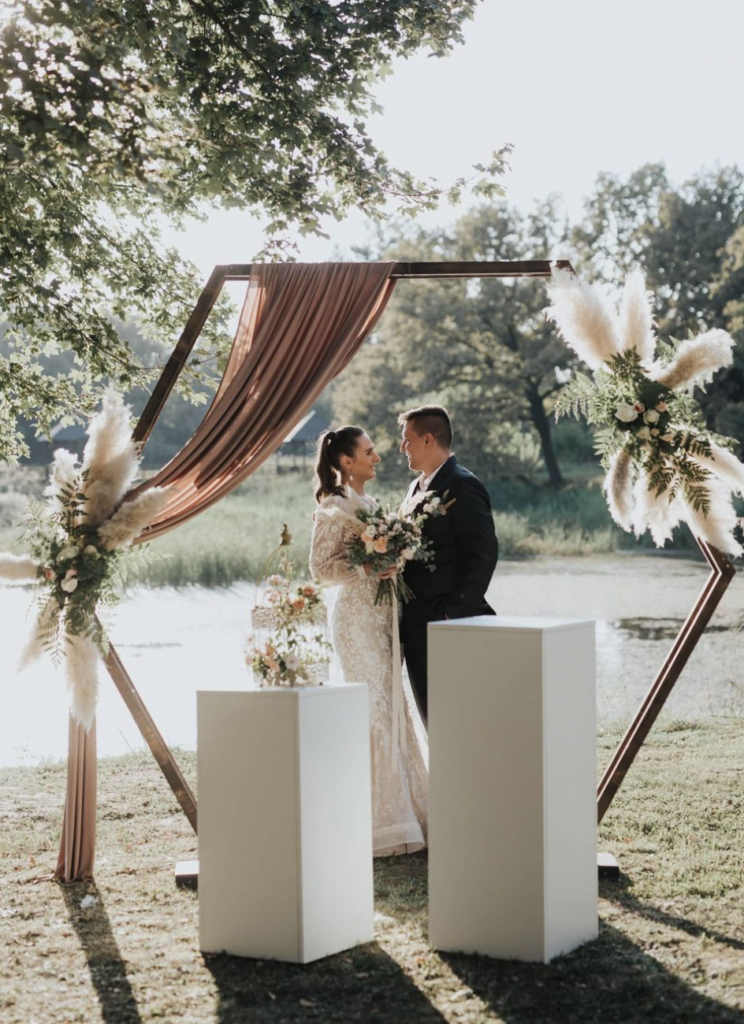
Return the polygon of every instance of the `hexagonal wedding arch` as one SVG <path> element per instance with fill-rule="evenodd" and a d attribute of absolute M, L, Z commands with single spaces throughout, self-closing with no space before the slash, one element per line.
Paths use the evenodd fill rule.
<path fill-rule="evenodd" d="M 670 651 L 604 773 L 598 788 L 598 817 L 601 821 L 736 571 L 726 555 L 696 537 L 711 570 L 702 591 L 674 641 Z M 572 270 L 569 261 L 521 261 L 410 263 L 387 263 L 364 314 L 352 310 L 351 300 L 339 303 L 326 315 L 338 318 L 351 317 L 355 326 L 346 333 L 354 338 L 341 359 L 325 370 L 327 380 L 338 372 L 354 354 L 382 312 L 395 282 L 416 279 L 551 277 L 552 266 Z M 95 843 L 96 783 L 96 742 L 94 729 L 87 733 L 71 719 L 66 805 L 60 856 L 55 876 L 67 882 L 91 876 Z M 225 282 L 250 281 L 258 266 L 236 264 L 215 267 L 195 307 L 135 429 L 132 439 L 144 446 Z M 130 677 L 113 644 L 104 663 L 195 832 L 197 827 L 197 803 L 192 791 Z M 198 511 L 213 503 L 248 476 L 281 443 L 282 435 L 275 430 L 252 464 L 235 476 L 224 472 L 208 501 L 195 502 Z M 252 359 L 275 359 L 288 372 L 286 345 L 280 354 L 275 350 L 286 342 L 287 323 L 302 332 L 305 321 L 298 323 L 285 315 L 284 328 L 275 330 L 264 350 Z M 333 264 L 290 264 L 309 281 L 323 288 L 322 268 L 332 269 Z M 187 445 L 193 447 L 231 376 L 238 338 L 236 334 L 231 360 L 212 406 L 194 437 Z M 251 385 L 247 400 L 253 403 L 268 402 L 272 396 L 264 395 L 260 383 Z M 316 396 L 306 391 L 304 401 L 291 409 L 295 419 L 303 416 Z M 326 310 L 322 303 L 312 311 L 316 327 Z M 255 319 L 262 300 L 254 297 L 251 316 Z M 198 491 L 201 478 L 198 472 L 193 474 L 192 489 Z M 342 264 L 346 269 L 362 268 L 382 265 Z M 238 354 L 240 359 L 249 359 L 249 345 Z M 166 528 L 170 528 L 184 517 L 175 516 Z"/>

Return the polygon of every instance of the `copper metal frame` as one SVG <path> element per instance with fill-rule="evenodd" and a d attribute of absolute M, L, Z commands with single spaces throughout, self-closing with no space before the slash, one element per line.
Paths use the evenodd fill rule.
<path fill-rule="evenodd" d="M 668 655 L 605 772 L 598 789 L 598 817 L 601 821 L 735 573 L 735 568 L 722 552 L 696 538 L 712 571 L 697 601 L 678 634 Z M 141 446 L 146 442 L 225 282 L 250 280 L 251 264 L 234 264 L 215 267 L 143 412 L 132 436 Z M 193 828 L 198 828 L 196 799 L 128 674 L 113 644 L 105 663 L 109 672 Z M 497 261 L 486 262 L 396 263 L 391 275 L 394 279 L 428 279 L 550 277 L 552 266 L 573 270 L 569 261 Z"/>

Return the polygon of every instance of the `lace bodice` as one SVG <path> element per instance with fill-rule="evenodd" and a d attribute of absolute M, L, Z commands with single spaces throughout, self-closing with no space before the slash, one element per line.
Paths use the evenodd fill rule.
<path fill-rule="evenodd" d="M 359 567 L 350 568 L 347 561 L 346 542 L 353 537 L 353 530 L 344 516 L 354 516 L 359 508 L 373 508 L 378 505 L 374 498 L 362 496 L 347 488 L 346 496 L 331 495 L 323 499 L 315 513 L 310 555 L 310 566 L 312 574 L 316 581 L 332 584 L 341 584 L 367 579 L 363 569 Z M 334 515 L 334 510 L 345 515 Z"/>

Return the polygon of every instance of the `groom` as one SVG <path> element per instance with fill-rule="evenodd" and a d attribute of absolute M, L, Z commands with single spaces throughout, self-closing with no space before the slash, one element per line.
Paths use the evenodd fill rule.
<path fill-rule="evenodd" d="M 420 473 L 407 492 L 406 500 L 429 491 L 451 503 L 446 515 L 427 518 L 423 531 L 433 547 L 433 573 L 421 562 L 410 562 L 404 571 L 404 579 L 416 596 L 403 606 L 401 632 L 404 655 L 413 691 L 423 722 L 427 724 L 427 627 L 429 622 L 495 613 L 485 600 L 485 594 L 497 563 L 498 549 L 488 492 L 482 483 L 458 462 L 452 451 L 452 425 L 447 411 L 441 406 L 422 406 L 403 413 L 397 418 L 403 432 L 400 450 L 407 457 L 409 468 Z"/>

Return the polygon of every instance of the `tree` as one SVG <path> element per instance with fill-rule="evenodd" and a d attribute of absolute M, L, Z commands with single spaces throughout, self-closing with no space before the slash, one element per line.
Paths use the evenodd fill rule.
<path fill-rule="evenodd" d="M 434 400 L 448 406 L 456 418 L 459 452 L 488 477 L 534 468 L 536 453 L 541 457 L 551 487 L 560 488 L 564 482 L 553 445 L 551 414 L 553 396 L 560 386 L 555 369 L 573 366 L 573 358 L 541 313 L 547 303 L 543 281 L 487 279 L 409 282 L 398 285 L 375 338 L 353 362 L 334 392 L 334 410 L 340 419 L 355 414 L 382 438 L 383 449 L 395 443 L 395 408 Z M 560 256 L 565 229 L 555 202 L 550 200 L 525 217 L 503 203 L 482 206 L 461 218 L 450 232 L 432 233 L 421 231 L 384 252 L 384 259 L 419 260 L 522 260 Z"/>
<path fill-rule="evenodd" d="M 16 457 L 23 447 L 13 425 L 19 415 L 28 415 L 45 428 L 60 408 L 78 415 L 92 408 L 105 377 L 114 377 L 124 387 L 146 384 L 150 376 L 116 331 L 113 320 L 134 317 L 155 341 L 174 339 L 202 284 L 194 267 L 158 244 L 158 218 L 204 217 L 210 206 L 258 208 L 268 218 L 266 255 L 282 255 L 290 227 L 318 233 L 323 215 L 342 216 L 351 206 L 378 216 L 391 196 L 411 213 L 437 203 L 442 190 L 391 167 L 369 138 L 364 119 L 376 108 L 371 90 L 391 59 L 424 48 L 441 57 L 461 38 L 461 24 L 471 15 L 477 0 L 139 0 L 126 4 L 95 3 L 90 0 L 24 0 L 8 17 L 0 33 L 0 316 L 13 353 L 0 362 L 0 458 Z M 218 359 L 228 345 L 226 301 L 218 306 L 201 340 L 201 359 Z M 79 364 L 70 378 L 47 376 L 38 356 L 66 349 L 75 353 Z M 478 189 L 490 195 L 503 168 L 504 150 L 479 171 Z M 195 369 L 180 384 L 187 393 L 201 378 Z M 453 197 L 465 182 L 452 184 Z"/>

